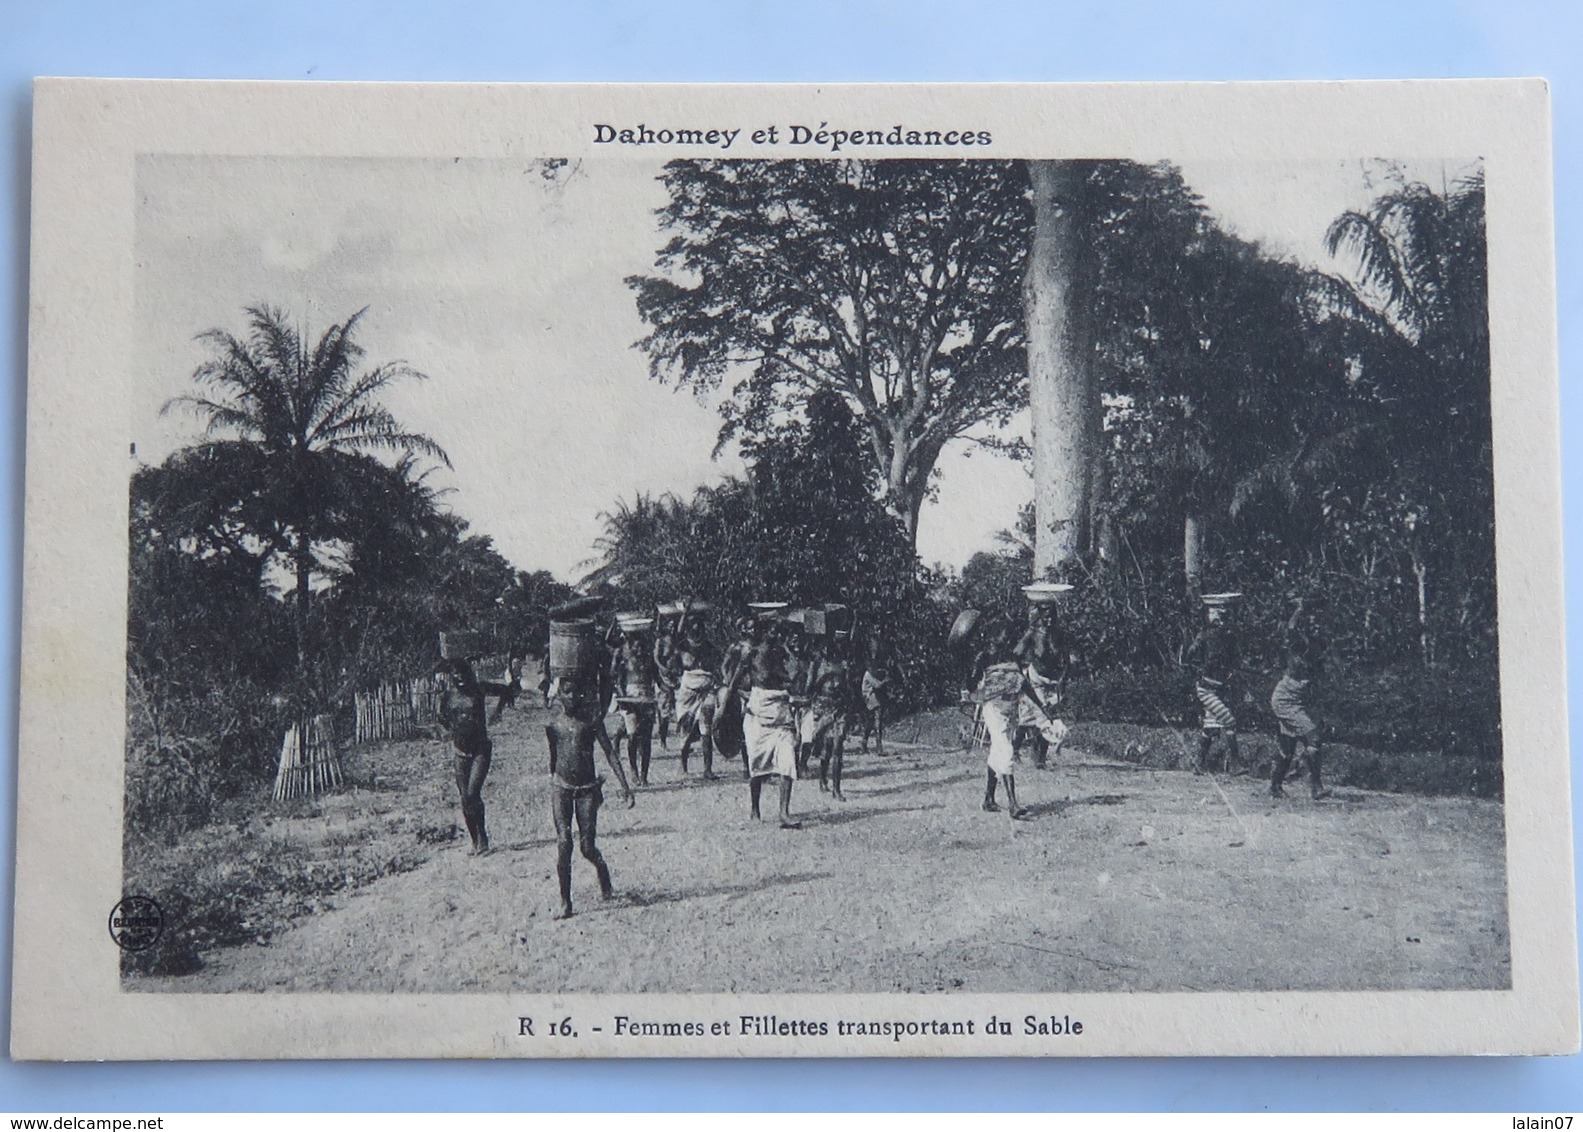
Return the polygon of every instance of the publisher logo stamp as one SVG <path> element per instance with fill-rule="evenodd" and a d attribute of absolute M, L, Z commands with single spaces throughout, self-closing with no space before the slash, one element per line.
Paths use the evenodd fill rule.
<path fill-rule="evenodd" d="M 109 930 L 111 937 L 120 948 L 127 951 L 141 951 L 152 947 L 159 939 L 164 926 L 163 912 L 157 902 L 147 896 L 126 896 L 112 909 L 109 919 Z"/>

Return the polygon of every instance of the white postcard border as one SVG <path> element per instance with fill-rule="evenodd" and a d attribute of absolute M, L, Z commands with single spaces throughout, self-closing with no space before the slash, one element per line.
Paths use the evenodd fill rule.
<path fill-rule="evenodd" d="M 1548 94 L 1542 81 L 1040 86 L 558 86 L 244 83 L 42 80 L 36 87 L 12 1053 L 25 1059 L 612 1056 L 997 1056 L 1561 1053 L 1578 1048 L 1578 1000 L 1564 676 L 1559 443 Z M 104 919 L 120 896 L 126 603 L 127 363 L 132 351 L 134 163 L 140 153 L 519 157 L 590 155 L 595 122 L 684 121 L 755 128 L 754 122 L 888 123 L 902 116 L 989 130 L 995 140 L 975 157 L 1291 158 L 1473 154 L 1486 160 L 1508 870 L 1513 989 L 1472 992 L 772 996 L 252 995 L 126 993 Z M 835 1033 L 840 1019 L 974 1020 L 975 1037 L 851 1038 Z M 738 1021 L 727 1034 L 617 1038 L 615 1015 L 653 1023 Z M 828 1035 L 742 1036 L 742 1015 L 828 1024 Z M 1023 1035 L 1028 1015 L 1083 1023 L 1081 1034 Z M 825 156 L 782 144 L 731 156 Z M 990 1015 L 1014 1021 L 1012 1036 L 982 1035 Z M 866 157 L 960 155 L 864 150 Z M 569 1018 L 576 1037 L 543 1028 Z"/>

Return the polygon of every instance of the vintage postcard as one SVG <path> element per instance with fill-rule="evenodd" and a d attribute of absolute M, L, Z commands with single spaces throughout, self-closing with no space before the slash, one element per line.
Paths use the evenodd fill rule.
<path fill-rule="evenodd" d="M 1542 81 L 1116 86 L 557 86 L 48 81 L 35 88 L 24 598 L 12 1055 L 27 1059 L 400 1057 L 999 1056 L 1562 1053 L 1579 1048 L 1565 699 L 1548 99 Z"/>

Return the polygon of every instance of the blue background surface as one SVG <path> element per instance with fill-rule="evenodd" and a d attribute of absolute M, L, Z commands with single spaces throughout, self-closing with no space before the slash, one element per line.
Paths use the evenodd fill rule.
<path fill-rule="evenodd" d="M 1543 75 L 1553 84 L 1562 393 L 1570 589 L 1583 566 L 1583 444 L 1577 383 L 1583 271 L 1583 5 L 1516 0 L 1235 2 L 891 3 L 821 0 L 769 3 L 488 3 L 187 0 L 0 0 L 0 541 L 0 843 L 4 866 L 0 882 L 0 1020 L 8 1032 L 19 557 L 24 428 L 29 82 L 36 75 L 355 80 L 731 81 L 1242 80 Z M 872 1062 L 374 1063 L 41 1065 L 0 1062 L 0 1111 L 672 1109 L 1479 1110 L 1543 1112 L 1583 1108 L 1583 1058 L 1558 1059 Z M 1567 626 L 1572 655 L 1582 655 L 1576 615 Z M 1581 665 L 1574 665 L 1569 696 L 1577 704 Z"/>

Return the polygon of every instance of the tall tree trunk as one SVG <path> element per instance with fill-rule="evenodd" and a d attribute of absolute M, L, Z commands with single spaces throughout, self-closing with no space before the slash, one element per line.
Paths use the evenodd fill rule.
<path fill-rule="evenodd" d="M 921 507 L 928 493 L 928 482 L 943 447 L 943 442 L 932 438 L 914 439 L 903 434 L 893 435 L 875 432 L 870 439 L 882 451 L 888 452 L 885 505 L 887 512 L 903 523 L 912 547 L 916 549 Z"/>
<path fill-rule="evenodd" d="M 1187 594 L 1191 599 L 1202 593 L 1203 559 L 1206 521 L 1203 514 L 1195 510 L 1189 510 L 1184 520 L 1183 543 L 1184 577 Z"/>
<path fill-rule="evenodd" d="M 294 707 L 301 723 L 311 714 L 309 679 L 309 613 L 312 552 L 307 534 L 299 527 L 295 535 L 292 555 L 296 577 L 296 592 L 294 596 L 294 625 L 297 660 L 297 701 Z"/>
<path fill-rule="evenodd" d="M 1427 668 L 1434 664 L 1434 647 L 1428 619 L 1427 565 L 1420 547 L 1415 543 L 1410 550 L 1411 564 L 1416 584 L 1416 597 L 1420 652 L 1422 664 Z"/>
<path fill-rule="evenodd" d="M 1033 161 L 1029 167 L 1033 192 L 1034 234 L 1024 292 L 1037 525 L 1034 564 L 1036 578 L 1062 574 L 1090 548 L 1090 488 L 1098 447 L 1099 403 L 1093 374 L 1092 289 L 1096 273 L 1087 206 L 1086 163 L 1077 161 Z"/>
<path fill-rule="evenodd" d="M 1375 580 L 1377 557 L 1377 551 L 1370 549 L 1365 558 L 1364 572 L 1363 635 L 1365 649 L 1372 647 L 1375 597 Z"/>

